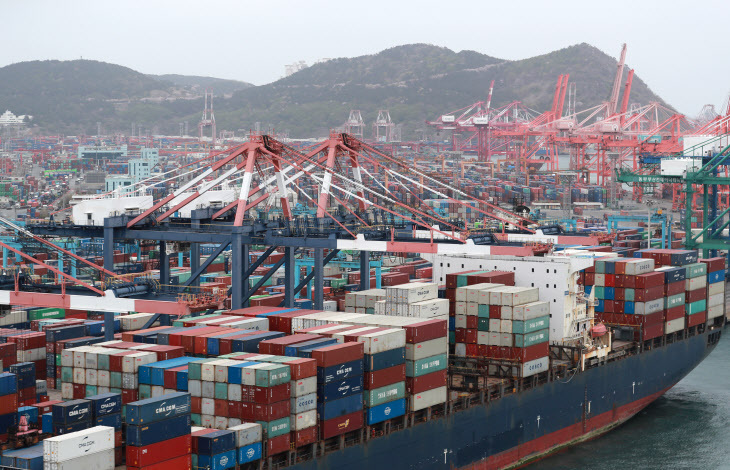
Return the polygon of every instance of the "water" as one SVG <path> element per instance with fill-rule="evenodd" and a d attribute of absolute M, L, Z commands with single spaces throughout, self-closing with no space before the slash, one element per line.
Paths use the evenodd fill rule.
<path fill-rule="evenodd" d="M 711 355 L 683 380 L 667 393 L 623 425 L 599 438 L 571 448 L 528 467 L 531 470 L 597 470 L 692 469 L 730 469 L 730 374 L 727 369 L 730 356 L 730 328 L 727 328 L 720 342 Z"/>

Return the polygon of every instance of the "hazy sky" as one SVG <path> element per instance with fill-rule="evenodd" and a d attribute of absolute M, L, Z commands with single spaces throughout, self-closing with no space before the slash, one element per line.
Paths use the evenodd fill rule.
<path fill-rule="evenodd" d="M 320 58 L 349 57 L 372 53 L 397 45 L 420 42 L 447 47 L 456 51 L 467 49 L 506 59 L 526 58 L 585 41 L 616 57 L 623 42 L 628 42 L 627 62 L 654 91 L 679 110 L 693 117 L 708 102 L 721 109 L 730 91 L 730 63 L 726 55 L 727 34 L 724 25 L 730 12 L 729 1 L 616 0 L 602 1 L 427 1 L 320 1 L 136 0 L 0 0 L 1 31 L 5 42 L 0 50 L 0 66 L 27 60 L 54 59 L 94 59 L 123 65 L 145 73 L 171 73 L 213 76 L 263 84 L 282 77 L 285 64 L 304 59 L 309 64 Z"/>

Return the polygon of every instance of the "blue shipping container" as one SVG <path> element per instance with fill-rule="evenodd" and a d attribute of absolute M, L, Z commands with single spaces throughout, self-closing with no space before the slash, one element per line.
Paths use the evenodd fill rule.
<path fill-rule="evenodd" d="M 41 419 L 42 425 L 42 433 L 46 434 L 47 433 L 53 433 L 53 420 L 52 413 L 45 413 L 47 414 L 43 414 Z"/>
<path fill-rule="evenodd" d="M 362 392 L 348 397 L 322 403 L 318 403 L 317 408 L 320 420 L 327 420 L 355 412 L 363 409 L 363 403 Z"/>
<path fill-rule="evenodd" d="M 363 373 L 363 360 L 356 360 L 345 363 L 323 368 L 318 367 L 317 372 L 318 382 L 322 382 L 326 383 L 339 380 L 355 376 L 361 376 Z"/>
<path fill-rule="evenodd" d="M 106 393 L 98 395 L 87 396 L 86 399 L 92 402 L 92 419 L 107 415 L 121 413 L 122 403 L 122 399 L 121 394 L 113 393 Z"/>
<path fill-rule="evenodd" d="M 198 459 L 197 468 L 205 468 L 209 470 L 223 470 L 235 467 L 236 465 L 236 453 L 235 449 L 231 449 L 231 450 L 211 456 L 210 455 L 198 454 Z"/>
<path fill-rule="evenodd" d="M 242 384 L 242 370 L 244 367 L 259 364 L 258 362 L 251 361 L 253 362 L 245 362 L 228 366 L 228 383 L 233 384 Z"/>
<path fill-rule="evenodd" d="M 69 425 L 59 425 L 54 423 L 53 428 L 53 435 L 62 435 L 87 429 L 93 427 L 91 420 L 79 422 Z"/>
<path fill-rule="evenodd" d="M 308 341 L 285 347 L 285 356 L 294 357 L 298 356 L 299 351 L 317 348 L 335 344 L 337 344 L 337 340 L 332 338 L 321 338 L 309 341 Z"/>
<path fill-rule="evenodd" d="M 17 379 L 16 375 L 8 372 L 3 372 L 5 373 L 0 373 L 0 396 L 4 396 L 17 393 L 18 389 L 17 384 Z"/>
<path fill-rule="evenodd" d="M 405 363 L 405 348 L 399 348 L 382 352 L 377 354 L 365 355 L 365 372 L 371 372 L 376 371 L 400 365 Z"/>
<path fill-rule="evenodd" d="M 406 400 L 403 398 L 367 409 L 367 424 L 371 425 L 396 417 L 403 416 L 405 413 Z"/>
<path fill-rule="evenodd" d="M 143 425 L 127 425 L 126 432 L 126 442 L 128 446 L 144 446 L 176 438 L 190 433 L 191 423 L 191 417 L 189 413 L 185 415 L 167 419 Z"/>
<path fill-rule="evenodd" d="M 34 424 L 38 422 L 38 418 L 39 416 L 37 407 L 29 406 L 22 406 L 24 407 L 19 407 L 17 412 L 18 416 L 18 422 L 20 422 L 20 417 L 25 416 L 28 424 Z"/>
<path fill-rule="evenodd" d="M 54 424 L 65 426 L 84 421 L 90 421 L 92 417 L 91 408 L 91 402 L 87 400 L 72 400 L 70 401 L 53 405 L 52 410 Z"/>
<path fill-rule="evenodd" d="M 97 417 L 94 421 L 94 426 L 102 426 L 113 427 L 117 431 L 122 430 L 122 419 L 121 412 L 114 414 L 109 414 Z"/>
<path fill-rule="evenodd" d="M 235 435 L 234 431 L 221 430 L 198 436 L 198 455 L 216 455 L 230 450 L 235 448 Z"/>
<path fill-rule="evenodd" d="M 318 385 L 317 393 L 318 401 L 323 402 L 346 397 L 363 391 L 363 375 L 352 377 L 339 381 L 336 381 Z"/>
<path fill-rule="evenodd" d="M 191 405 L 190 394 L 185 392 L 174 392 L 158 397 L 130 403 L 126 405 L 126 423 L 136 425 L 146 424 L 175 417 L 186 414 L 190 414 L 191 410 Z"/>
<path fill-rule="evenodd" d="M 262 455 L 262 444 L 258 442 L 247 446 L 241 447 L 237 449 L 237 463 L 240 465 L 261 459 Z"/>

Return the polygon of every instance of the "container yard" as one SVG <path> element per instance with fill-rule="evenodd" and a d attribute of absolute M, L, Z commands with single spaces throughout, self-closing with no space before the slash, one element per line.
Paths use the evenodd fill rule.
<path fill-rule="evenodd" d="M 441 140 L 401 141 L 387 110 L 379 111 L 372 138 L 364 136 L 361 112 L 353 109 L 346 124 L 323 138 L 299 140 L 264 132 L 216 134 L 211 92 L 207 91 L 197 137 L 166 135 L 18 136 L 3 139 L 0 155 L 0 369 L 0 468 L 79 470 L 91 469 L 308 470 L 329 468 L 502 469 L 523 467 L 566 448 L 599 437 L 635 416 L 681 381 L 716 348 L 730 315 L 726 308 L 730 225 L 728 115 L 695 123 L 656 102 L 628 107 L 634 72 L 626 67 L 624 44 L 610 99 L 584 120 L 566 102 L 570 75 L 558 75 L 551 109 L 540 114 L 518 102 L 491 108 L 492 82 L 487 100 L 425 120 L 429 129 L 445 133 Z"/>

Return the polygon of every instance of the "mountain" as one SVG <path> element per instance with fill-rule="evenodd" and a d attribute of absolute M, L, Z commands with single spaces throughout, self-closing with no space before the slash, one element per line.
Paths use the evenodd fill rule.
<path fill-rule="evenodd" d="M 105 131 L 128 131 L 132 122 L 159 133 L 178 134 L 178 123 L 186 121 L 194 128 L 203 109 L 202 93 L 205 88 L 212 88 L 215 95 L 215 114 L 218 130 L 252 130 L 256 125 L 295 137 L 320 137 L 343 124 L 351 109 L 359 109 L 367 125 L 371 127 L 379 109 L 388 109 L 394 122 L 401 125 L 404 139 L 415 138 L 418 129 L 426 128 L 424 122 L 487 98 L 490 80 L 495 80 L 492 107 L 498 107 L 517 100 L 540 113 L 550 108 L 557 78 L 562 74 L 570 74 L 570 81 L 576 83 L 578 110 L 589 108 L 608 99 L 616 69 L 616 59 L 587 44 L 579 44 L 546 54 L 521 60 L 504 60 L 472 51 L 455 52 L 446 48 L 423 44 L 413 44 L 390 48 L 375 54 L 351 58 L 339 58 L 316 64 L 267 85 L 255 86 L 242 82 L 204 77 L 173 75 L 149 76 L 121 66 L 91 61 L 42 61 L 21 63 L 0 68 L 0 108 L 34 116 L 34 123 L 44 132 L 95 133 L 98 120 Z M 664 102 L 636 74 L 633 81 L 630 103 Z M 372 135 L 369 127 L 365 136 Z"/>
<path fill-rule="evenodd" d="M 167 74 L 163 75 L 147 75 L 156 80 L 172 83 L 177 86 L 191 89 L 199 93 L 208 88 L 213 89 L 217 95 L 229 95 L 236 91 L 252 87 L 254 85 L 249 83 L 236 80 L 222 79 L 210 77 L 181 75 L 173 74 Z"/>
<path fill-rule="evenodd" d="M 240 91 L 216 109 L 219 126 L 231 126 L 243 116 L 242 128 L 251 128 L 254 120 L 266 123 L 278 130 L 289 130 L 293 136 L 323 135 L 330 129 L 342 125 L 351 109 L 360 109 L 368 126 L 374 121 L 379 109 L 388 109 L 394 122 L 403 125 L 403 137 L 414 137 L 416 129 L 423 129 L 425 122 L 487 98 L 490 81 L 495 80 L 492 107 L 498 107 L 518 100 L 528 107 L 541 112 L 551 107 L 556 82 L 559 75 L 569 73 L 571 82 L 576 82 L 578 110 L 594 106 L 608 99 L 616 70 L 616 59 L 587 44 L 580 44 L 547 54 L 517 61 L 501 60 L 471 51 L 453 52 L 446 48 L 417 44 L 392 48 L 375 55 L 333 60 L 310 67 L 271 84 Z M 651 101 L 664 102 L 635 74 L 632 87 L 631 101 L 645 104 Z"/>

